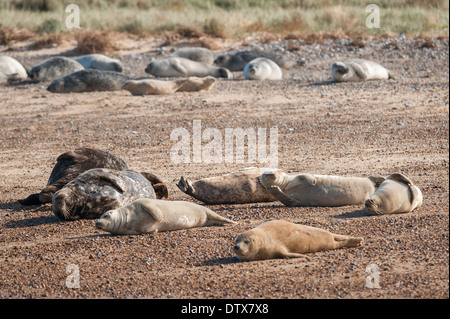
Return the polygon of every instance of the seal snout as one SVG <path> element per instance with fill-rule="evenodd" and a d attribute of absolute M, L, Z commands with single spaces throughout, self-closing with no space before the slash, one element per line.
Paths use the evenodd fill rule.
<path fill-rule="evenodd" d="M 69 220 L 76 219 L 76 217 L 72 215 L 73 206 L 71 203 L 71 197 L 69 192 L 65 191 L 65 189 L 63 189 L 55 193 L 55 194 L 52 200 L 52 211 L 56 217 L 62 220 Z"/>

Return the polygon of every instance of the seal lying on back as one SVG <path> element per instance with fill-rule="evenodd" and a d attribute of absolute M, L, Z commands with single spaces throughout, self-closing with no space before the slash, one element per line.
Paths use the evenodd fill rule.
<path fill-rule="evenodd" d="M 96 227 L 113 234 L 134 234 L 151 233 L 185 229 L 196 227 L 231 224 L 237 223 L 215 213 L 206 207 L 193 203 L 182 201 L 166 201 L 154 199 L 143 198 L 114 210 L 111 210 L 103 214 L 96 222 Z"/>
<path fill-rule="evenodd" d="M 263 57 L 271 60 L 276 63 L 280 67 L 286 69 L 290 68 L 296 65 L 298 63 L 286 55 L 281 55 L 270 52 L 251 50 L 247 50 L 245 51 L 238 51 L 234 53 L 223 54 L 219 56 L 215 59 L 214 64 L 226 68 L 231 71 L 242 71 L 249 62 L 257 58 Z"/>
<path fill-rule="evenodd" d="M 74 93 L 98 91 L 113 91 L 122 89 L 125 82 L 131 79 L 130 77 L 121 73 L 112 71 L 104 71 L 92 69 L 87 70 L 81 70 L 53 80 L 48 87 L 47 90 L 53 93 Z"/>
<path fill-rule="evenodd" d="M 262 224 L 250 230 L 241 233 L 237 238 L 233 249 L 236 254 L 244 260 L 259 260 L 279 258 L 308 258 L 303 254 L 313 252 L 337 249 L 347 247 L 356 247 L 362 244 L 363 238 L 340 235 L 334 234 L 323 229 L 309 226 L 296 224 L 280 220 L 273 220 Z"/>
<path fill-rule="evenodd" d="M 302 174 L 296 175 L 289 175 L 283 172 L 273 172 L 269 171 L 263 173 L 261 177 L 261 182 L 273 196 L 287 206 L 338 206 L 364 204 L 369 197 L 384 180 L 384 177 L 378 176 L 371 176 L 367 178 L 355 177 L 347 177 L 323 175 Z"/>
<path fill-rule="evenodd" d="M 41 82 L 51 81 L 55 79 L 63 76 L 77 71 L 84 70 L 84 67 L 79 63 L 73 59 L 60 56 L 49 58 L 38 64 L 31 69 L 29 76 L 33 81 L 43 81 Z"/>
<path fill-rule="evenodd" d="M 123 72 L 123 66 L 121 62 L 117 59 L 111 58 L 107 56 L 100 54 L 90 54 L 77 57 L 73 59 L 78 62 L 86 69 L 95 69 L 99 70 L 108 71 Z"/>
<path fill-rule="evenodd" d="M 201 77 L 212 76 L 218 78 L 222 77 L 230 79 L 233 77 L 231 72 L 228 69 L 207 64 L 195 61 L 180 57 L 167 57 L 169 58 L 158 59 L 149 63 L 145 70 L 145 72 L 157 77 L 179 77 L 194 76 Z"/>
<path fill-rule="evenodd" d="M 166 57 L 180 57 L 199 62 L 212 65 L 214 61 L 214 55 L 209 49 L 202 47 L 184 47 L 186 48 L 181 48 L 177 50 L 168 56 Z"/>
<path fill-rule="evenodd" d="M 223 175 L 203 179 L 192 182 L 188 179 L 182 176 L 177 186 L 185 193 L 207 204 L 232 204 L 245 203 L 268 202 L 276 200 L 265 187 L 261 184 L 259 179 L 262 173 L 268 170 L 267 168 L 260 168 L 250 167 L 238 171 Z"/>
<path fill-rule="evenodd" d="M 28 78 L 27 70 L 25 68 L 21 63 L 12 57 L 8 56 L 0 56 L 0 77 L 4 77 L 6 83 L 7 80 L 24 80 L 24 79 Z"/>
<path fill-rule="evenodd" d="M 87 219 L 93 219 L 98 218 L 104 213 L 109 210 L 118 208 L 140 198 L 155 198 L 156 194 L 149 180 L 141 174 L 130 170 L 124 170 L 120 171 L 116 170 L 101 168 L 96 168 L 87 171 L 81 174 L 58 191 L 54 195 L 52 199 L 52 212 L 60 219 L 64 220 Z"/>
<path fill-rule="evenodd" d="M 415 185 L 403 174 L 396 173 L 390 175 L 378 188 L 376 192 L 373 193 L 365 203 L 368 210 L 377 215 L 403 213 L 408 213 L 421 206 L 423 202 L 423 196 L 421 190 Z"/>
<path fill-rule="evenodd" d="M 244 77 L 249 80 L 282 80 L 282 72 L 280 68 L 276 63 L 269 59 L 265 58 L 258 58 L 251 61 L 245 66 L 244 71 Z"/>
<path fill-rule="evenodd" d="M 375 62 L 367 60 L 361 59 L 352 59 L 342 62 L 335 62 L 332 66 L 331 71 L 333 80 L 341 82 L 352 81 L 358 81 L 373 80 L 386 79 L 393 78 L 389 71 L 379 64 Z"/>
<path fill-rule="evenodd" d="M 95 168 L 108 168 L 118 170 L 124 170 L 128 169 L 127 164 L 121 159 L 105 151 L 92 148 L 83 147 L 62 154 L 57 158 L 57 162 L 54 167 L 49 178 L 47 185 L 40 193 L 30 195 L 27 199 L 17 201 L 23 205 L 37 205 L 51 202 L 53 194 L 63 187 L 72 180 L 85 171 Z"/>

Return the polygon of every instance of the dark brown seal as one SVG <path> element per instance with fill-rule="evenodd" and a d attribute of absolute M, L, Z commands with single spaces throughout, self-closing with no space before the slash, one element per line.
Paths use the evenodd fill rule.
<path fill-rule="evenodd" d="M 119 170 L 124 170 L 128 169 L 127 164 L 121 159 L 105 151 L 92 148 L 83 147 L 62 154 L 57 158 L 57 162 L 52 171 L 46 187 L 39 193 L 30 195 L 28 198 L 17 201 L 23 205 L 38 205 L 51 202 L 53 194 L 79 175 L 80 174 L 90 169 L 97 168 L 107 168 Z"/>
<path fill-rule="evenodd" d="M 155 192 L 150 181 L 140 173 L 129 170 L 117 170 L 102 168 L 96 168 L 87 171 L 81 174 L 58 191 L 54 195 L 52 199 L 52 211 L 56 217 L 62 220 L 91 219 L 99 218 L 102 214 L 109 210 L 115 209 L 141 198 L 156 198 Z"/>

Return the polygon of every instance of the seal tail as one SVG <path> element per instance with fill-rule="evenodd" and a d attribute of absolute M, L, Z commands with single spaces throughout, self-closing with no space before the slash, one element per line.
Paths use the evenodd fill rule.
<path fill-rule="evenodd" d="M 189 195 L 193 195 L 194 191 L 194 187 L 193 189 L 192 184 L 188 179 L 183 176 L 182 175 L 177 185 L 180 190 Z"/>
<path fill-rule="evenodd" d="M 18 200 L 18 202 L 22 205 L 27 206 L 36 205 L 40 205 L 42 204 L 39 198 L 40 193 L 35 193 L 37 194 L 32 194 L 27 197 L 26 199 Z"/>
<path fill-rule="evenodd" d="M 363 238 L 359 237 L 352 237 L 339 235 L 335 235 L 335 241 L 338 246 L 338 248 L 347 247 L 357 247 L 362 245 L 363 243 Z"/>
<path fill-rule="evenodd" d="M 209 210 L 208 209 L 207 213 L 209 224 L 214 225 L 236 224 L 238 223 L 225 217 L 223 217 Z"/>

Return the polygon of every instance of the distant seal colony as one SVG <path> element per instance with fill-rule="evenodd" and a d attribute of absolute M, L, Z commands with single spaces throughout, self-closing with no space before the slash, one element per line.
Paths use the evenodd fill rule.
<path fill-rule="evenodd" d="M 330 250 L 347 247 L 356 247 L 362 244 L 363 239 L 359 237 L 353 237 L 334 234 L 326 230 L 309 226 L 296 224 L 280 220 L 274 220 L 263 223 L 256 227 L 242 233 L 237 238 L 233 250 L 240 258 L 247 261 L 280 258 L 308 258 L 303 254 L 320 251 Z"/>
<path fill-rule="evenodd" d="M 339 82 L 356 81 L 375 80 L 379 80 L 393 78 L 389 71 L 379 64 L 375 62 L 367 60 L 361 59 L 350 59 L 343 62 L 336 62 L 332 65 L 331 72 L 333 80 Z"/>
<path fill-rule="evenodd" d="M 215 213 L 206 207 L 193 203 L 182 201 L 168 201 L 153 199 L 143 198 L 114 210 L 111 210 L 103 214 L 96 222 L 96 228 L 115 234 L 132 234 L 151 233 L 185 229 L 196 227 L 218 225 L 235 224 L 235 222 L 219 215 Z"/>
<path fill-rule="evenodd" d="M 370 212 L 377 215 L 403 213 L 408 213 L 421 206 L 423 202 L 423 196 L 421 190 L 415 185 L 404 174 L 395 173 L 390 175 L 366 201 L 365 205 Z"/>

